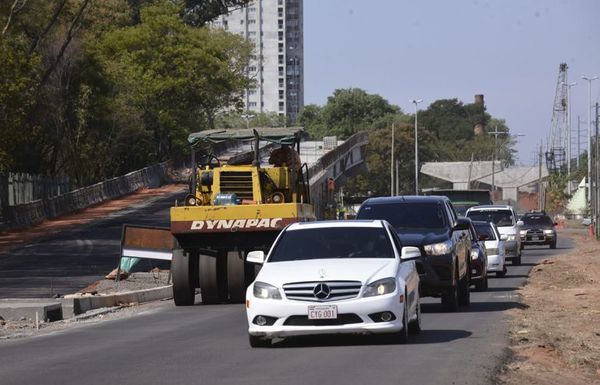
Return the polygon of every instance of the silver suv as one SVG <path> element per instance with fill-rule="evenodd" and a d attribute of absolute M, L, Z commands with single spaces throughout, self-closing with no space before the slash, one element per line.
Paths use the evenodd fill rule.
<path fill-rule="evenodd" d="M 512 261 L 512 265 L 521 265 L 521 246 L 520 229 L 523 224 L 518 218 L 512 206 L 504 205 L 487 205 L 483 206 L 475 206 L 468 209 L 465 216 L 472 220 L 479 221 L 493 222 L 497 227 L 501 235 L 501 239 L 505 241 L 505 251 L 506 259 Z"/>

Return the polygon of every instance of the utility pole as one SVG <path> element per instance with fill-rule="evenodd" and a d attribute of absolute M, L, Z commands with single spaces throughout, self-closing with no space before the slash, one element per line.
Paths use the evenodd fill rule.
<path fill-rule="evenodd" d="M 600 158 L 599 129 L 599 106 L 598 101 L 595 105 L 595 157 L 595 171 L 594 186 L 595 213 L 594 217 L 596 221 L 595 229 L 595 233 L 596 239 L 600 238 L 600 229 L 597 222 L 599 215 L 599 207 L 600 203 L 599 190 L 598 186 L 600 182 L 600 166 L 599 162 Z"/>
<path fill-rule="evenodd" d="M 544 199 L 543 196 L 542 171 L 542 145 L 540 144 L 539 152 L 538 157 L 538 207 L 539 211 L 543 211 L 544 210 L 543 203 Z"/>
<path fill-rule="evenodd" d="M 588 82 L 588 89 L 589 93 L 588 102 L 588 175 L 588 184 L 589 184 L 587 197 L 590 204 L 591 204 L 592 197 L 591 174 L 592 173 L 591 160 L 592 156 L 591 155 L 592 150 L 591 146 L 592 134 L 592 90 L 591 92 L 592 81 L 598 79 L 598 76 L 593 76 L 591 77 L 585 76 L 580 77 Z"/>
<path fill-rule="evenodd" d="M 580 117 L 578 114 L 577 121 L 577 167 L 579 171 L 580 163 L 580 154 L 581 156 L 580 149 Z"/>
<path fill-rule="evenodd" d="M 390 172 L 390 196 L 394 196 L 394 143 L 395 125 L 396 124 L 392 123 L 391 153 Z"/>
<path fill-rule="evenodd" d="M 399 195 L 399 162 L 400 161 L 396 160 L 396 170 L 395 179 L 396 177 L 395 186 L 395 194 L 398 195 Z"/>

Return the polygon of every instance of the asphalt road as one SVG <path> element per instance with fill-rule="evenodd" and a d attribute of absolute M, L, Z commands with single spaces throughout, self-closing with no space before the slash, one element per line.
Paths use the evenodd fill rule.
<path fill-rule="evenodd" d="M 103 277 L 118 265 L 122 225 L 126 223 L 169 227 L 168 211 L 176 198 L 182 198 L 181 192 L 160 198 L 155 198 L 126 210 L 121 211 L 79 227 L 0 255 L 0 298 L 42 298 L 51 297 L 57 293 L 62 295 L 74 293 Z M 139 264 L 145 264 L 147 260 Z"/>
<path fill-rule="evenodd" d="M 557 250 L 541 249 L 525 249 L 522 267 L 509 266 L 506 278 L 492 278 L 488 292 L 472 294 L 472 305 L 457 313 L 443 313 L 437 299 L 425 299 L 423 306 L 423 332 L 405 345 L 396 345 L 365 337 L 308 337 L 285 340 L 268 349 L 250 349 L 247 340 L 245 312 L 243 305 L 224 305 L 177 308 L 170 302 L 156 310 L 125 319 L 115 320 L 23 340 L 5 341 L 0 344 L 0 383 L 5 384 L 63 384 L 78 383 L 106 385 L 112 383 L 143 384 L 328 384 L 490 384 L 490 375 L 501 360 L 508 342 L 505 310 L 520 307 L 515 289 L 523 284 L 531 267 L 543 259 L 564 253 L 572 242 L 562 237 Z M 91 229 L 86 237 L 96 245 L 91 254 L 98 253 L 97 267 L 113 263 L 108 248 L 113 246 L 118 232 L 114 227 Z M 35 246 L 48 250 L 60 246 L 60 242 Z M 5 278 L 1 279 L 0 288 L 5 291 Z M 84 268 L 81 260 L 75 270 Z M 106 241 L 106 249 L 99 248 Z"/>

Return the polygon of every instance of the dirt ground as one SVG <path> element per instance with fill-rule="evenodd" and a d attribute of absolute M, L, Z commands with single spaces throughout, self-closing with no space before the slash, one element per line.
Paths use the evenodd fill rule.
<path fill-rule="evenodd" d="M 511 335 L 511 358 L 500 373 L 499 383 L 508 385 L 527 384 L 535 385 L 564 384 L 574 385 L 585 384 L 600 384 L 600 243 L 592 239 L 583 232 L 568 232 L 575 245 L 575 249 L 560 257 L 547 259 L 532 269 L 528 282 L 520 291 L 524 308 L 512 310 Z"/>

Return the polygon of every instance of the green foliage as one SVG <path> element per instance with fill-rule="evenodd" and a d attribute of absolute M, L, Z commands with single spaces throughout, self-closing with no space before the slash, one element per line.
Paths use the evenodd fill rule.
<path fill-rule="evenodd" d="M 392 105 L 379 95 L 369 94 L 360 88 L 350 88 L 348 89 L 336 89 L 323 108 L 313 105 L 306 106 L 298 117 L 299 121 L 314 138 L 321 138 L 326 135 L 336 135 L 341 138 L 346 138 L 359 131 L 369 129 L 377 121 L 387 115 L 401 113 L 399 107 Z"/>
<path fill-rule="evenodd" d="M 566 174 L 555 173 L 551 173 L 548 179 L 548 184 L 546 190 L 546 211 L 550 213 L 564 212 L 567 202 L 568 195 L 565 193 L 568 181 Z"/>
<path fill-rule="evenodd" d="M 252 48 L 240 38 L 224 31 L 190 27 L 185 24 L 179 16 L 180 9 L 175 4 L 166 3 L 141 9 L 141 24 L 109 32 L 100 43 L 98 49 L 100 60 L 115 86 L 116 94 L 121 103 L 132 106 L 154 139 L 153 160 L 160 161 L 185 153 L 185 138 L 189 132 L 214 127 L 214 116 L 219 109 L 232 105 L 240 106 L 242 91 L 250 85 L 249 81 L 244 72 Z"/>
<path fill-rule="evenodd" d="M 242 91 L 251 84 L 243 72 L 252 48 L 239 37 L 220 30 L 193 27 L 183 20 L 193 6 L 200 5 L 195 11 L 207 20 L 214 18 L 229 5 L 238 5 L 241 1 L 115 0 L 92 1 L 88 0 L 19 0 L 16 8 L 11 8 L 13 1 L 0 2 L 0 71 L 0 169 L 55 175 L 68 175 L 80 186 L 146 166 L 153 162 L 186 155 L 186 139 L 188 132 L 213 127 L 216 112 L 222 108 L 240 108 Z"/>
<path fill-rule="evenodd" d="M 251 112 L 246 112 L 242 113 L 238 112 L 226 112 L 217 114 L 215 121 L 215 128 L 234 128 L 255 127 L 286 127 L 286 117 L 274 112 L 263 113 Z"/>

